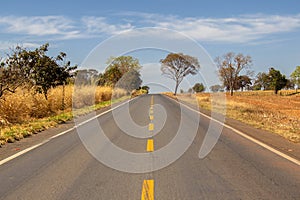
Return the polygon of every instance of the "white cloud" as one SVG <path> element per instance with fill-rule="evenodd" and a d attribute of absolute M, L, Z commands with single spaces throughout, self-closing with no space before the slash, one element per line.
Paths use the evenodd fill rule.
<path fill-rule="evenodd" d="M 300 30 L 300 14 L 296 15 L 265 15 L 259 14 L 220 18 L 190 17 L 182 17 L 171 15 L 165 15 L 149 13 L 127 12 L 115 14 L 106 17 L 92 16 L 85 16 L 78 20 L 73 19 L 63 16 L 0 16 L 0 34 L 13 34 L 14 38 L 23 37 L 32 41 L 55 40 L 62 40 L 99 37 L 114 35 L 134 28 L 151 27 L 165 28 L 181 32 L 199 41 L 219 42 L 240 43 L 258 43 L 265 39 L 269 39 L 279 33 L 287 33 Z M 275 40 L 279 38 L 271 38 Z"/>
<path fill-rule="evenodd" d="M 98 17 L 90 16 L 88 17 L 84 17 L 83 16 L 82 21 L 87 28 L 87 32 L 90 34 L 99 34 L 103 33 L 111 35 L 117 34 L 127 30 L 133 29 L 134 28 L 130 23 L 122 24 L 111 24 L 107 23 L 106 18 L 102 17 Z"/>
<path fill-rule="evenodd" d="M 165 16 L 163 19 L 161 15 L 156 16 L 154 15 L 145 15 L 145 21 L 149 22 L 154 26 L 176 30 L 188 35 L 197 40 L 204 41 L 226 42 L 237 43 L 251 42 L 275 34 L 294 31 L 300 28 L 300 15 L 289 16 L 269 15 L 252 15 L 229 18 L 202 18 L 200 17 L 182 18 L 171 16 Z"/>
<path fill-rule="evenodd" d="M 61 16 L 35 16 L 31 17 L 27 16 L 18 17 L 14 16 L 7 16 L 3 17 L 0 17 L 0 25 L 3 27 L 2 32 L 7 33 L 19 34 L 35 36 L 47 36 L 56 35 L 63 36 L 68 38 L 72 38 L 78 36 L 79 32 L 73 24 L 73 22 L 65 17 Z"/>

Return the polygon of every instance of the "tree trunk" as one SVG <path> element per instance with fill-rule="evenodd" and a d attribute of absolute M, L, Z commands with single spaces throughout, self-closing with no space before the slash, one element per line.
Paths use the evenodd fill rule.
<path fill-rule="evenodd" d="M 175 90 L 174 94 L 176 97 L 177 93 L 177 92 L 179 84 L 176 82 Z"/>
<path fill-rule="evenodd" d="M 233 88 L 234 87 L 230 88 L 230 95 L 233 96 Z"/>

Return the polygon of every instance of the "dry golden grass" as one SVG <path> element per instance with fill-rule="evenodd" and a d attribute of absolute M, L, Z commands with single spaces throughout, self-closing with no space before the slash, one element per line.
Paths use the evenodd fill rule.
<path fill-rule="evenodd" d="M 211 110 L 213 105 L 215 111 L 225 113 L 227 117 L 235 119 L 251 125 L 257 128 L 263 129 L 280 135 L 294 142 L 300 142 L 300 94 L 285 96 L 282 95 L 288 95 L 294 93 L 294 91 L 281 91 L 277 96 L 271 91 L 255 91 L 253 92 L 236 92 L 233 97 L 226 93 L 226 112 L 218 109 L 218 105 L 221 109 L 224 102 L 218 100 L 218 98 L 215 98 L 212 104 L 212 94 L 208 93 L 200 93 L 195 96 L 197 98 L 199 106 L 204 109 Z M 191 101 L 192 98 L 187 95 L 178 95 L 178 98 L 184 101 Z"/>
<path fill-rule="evenodd" d="M 23 90 L 19 90 L 15 93 L 5 95 L 4 98 L 0 99 L 0 145 L 7 142 L 11 142 L 41 131 L 64 121 L 72 119 L 73 115 L 71 108 L 86 109 L 75 113 L 83 114 L 92 110 L 98 109 L 109 104 L 111 99 L 118 99 L 128 94 L 125 91 L 119 88 L 114 90 L 109 87 L 96 87 L 88 86 L 76 87 L 76 93 L 74 93 L 74 85 L 66 85 L 64 91 L 62 86 L 54 88 L 49 91 L 47 101 L 43 94 L 36 94 L 32 91 Z"/>

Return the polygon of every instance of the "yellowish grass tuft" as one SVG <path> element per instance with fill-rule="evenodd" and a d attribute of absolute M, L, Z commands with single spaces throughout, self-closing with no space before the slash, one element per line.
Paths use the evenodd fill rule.
<path fill-rule="evenodd" d="M 54 88 L 49 91 L 47 101 L 43 94 L 37 94 L 33 91 L 21 90 L 16 91 L 16 93 L 4 95 L 4 98 L 0 99 L 0 145 L 7 142 L 13 142 L 22 138 L 46 129 L 64 121 L 72 119 L 73 115 L 72 108 L 80 108 L 75 114 L 81 115 L 104 106 L 108 106 L 112 97 L 119 99 L 127 94 L 123 89 L 113 89 L 109 87 L 96 87 L 88 86 L 76 87 L 76 93 L 74 93 L 74 85 L 68 85 L 64 87 L 61 86 Z"/>

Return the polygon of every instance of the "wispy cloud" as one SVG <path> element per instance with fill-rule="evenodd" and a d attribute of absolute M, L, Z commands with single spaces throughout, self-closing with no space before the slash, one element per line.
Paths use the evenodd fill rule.
<path fill-rule="evenodd" d="M 90 34 L 97 34 L 102 33 L 110 35 L 118 34 L 124 31 L 129 30 L 135 28 L 130 23 L 120 24 L 122 23 L 114 24 L 110 24 L 108 23 L 106 18 L 104 17 L 99 17 L 89 16 L 85 16 L 87 17 L 83 17 L 82 20 L 83 24 L 87 27 L 87 32 Z"/>
<path fill-rule="evenodd" d="M 35 16 L 31 17 L 27 16 L 20 17 L 12 16 L 8 16 L 4 17 L 0 17 L 0 25 L 5 28 L 2 30 L 7 33 L 22 34 L 36 36 L 47 36 L 56 35 L 72 37 L 72 36 L 76 36 L 79 32 L 73 24 L 71 20 L 63 16 Z"/>
<path fill-rule="evenodd" d="M 260 14 L 254 15 L 247 15 L 229 18 L 207 18 L 197 17 L 181 18 L 177 16 L 166 16 L 141 13 L 142 14 L 132 13 L 131 15 L 135 14 L 140 16 L 142 20 L 153 25 L 154 26 L 176 30 L 184 33 L 192 37 L 197 40 L 203 41 L 222 42 L 240 43 L 251 42 L 268 37 L 268 36 L 286 32 L 296 31 L 300 29 L 300 15 L 285 16 L 275 15 L 264 15 Z M 126 14 L 130 16 L 130 12 Z"/>
<path fill-rule="evenodd" d="M 279 39 L 274 37 L 281 33 L 287 33 L 300 30 L 300 14 L 296 15 L 265 15 L 261 14 L 240 16 L 225 18 L 184 17 L 149 13 L 125 12 L 124 13 L 114 14 L 105 17 L 99 16 L 86 16 L 82 17 L 78 20 L 72 19 L 65 16 L 0 16 L 0 34 L 12 35 L 17 42 L 19 37 L 30 39 L 30 41 L 53 40 L 63 40 L 109 36 L 117 34 L 134 28 L 151 27 L 165 28 L 175 30 L 183 33 L 199 41 L 239 43 L 258 43 L 268 38 Z"/>

